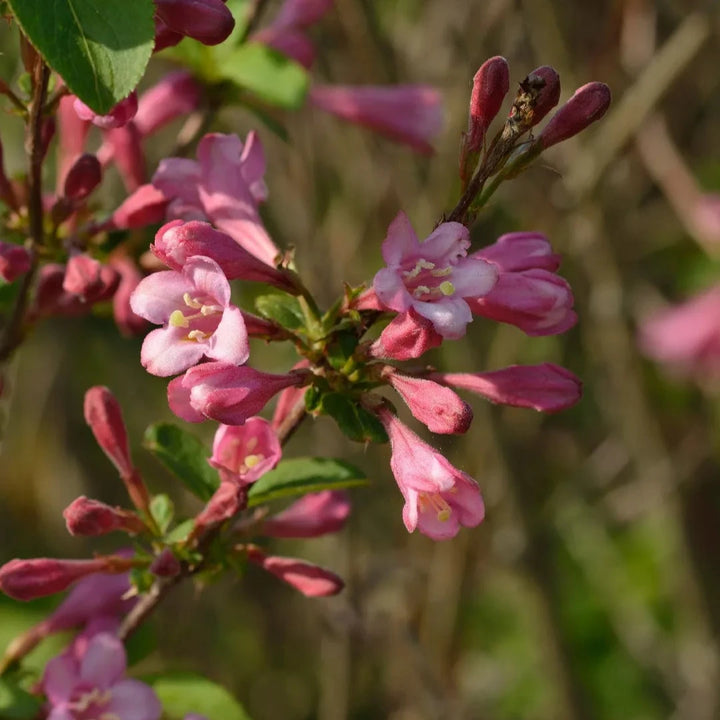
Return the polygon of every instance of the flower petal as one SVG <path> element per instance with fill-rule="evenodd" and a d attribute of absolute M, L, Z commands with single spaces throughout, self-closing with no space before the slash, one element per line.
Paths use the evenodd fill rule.
<path fill-rule="evenodd" d="M 190 280 L 181 273 L 174 271 L 160 271 L 142 279 L 130 297 L 130 305 L 133 312 L 155 324 L 164 324 L 175 309 L 184 305 L 183 296 L 194 289 Z"/>
<path fill-rule="evenodd" d="M 226 309 L 218 326 L 210 340 L 207 356 L 215 360 L 233 363 L 239 365 L 245 363 L 249 356 L 248 336 L 242 313 L 239 308 L 232 306 Z"/>
<path fill-rule="evenodd" d="M 382 252 L 383 258 L 387 265 L 391 266 L 398 266 L 406 256 L 416 253 L 419 249 L 420 243 L 407 215 L 401 210 L 388 227 L 387 235 L 382 245 Z"/>
<path fill-rule="evenodd" d="M 127 663 L 125 650 L 122 642 L 112 634 L 103 632 L 92 637 L 80 662 L 80 679 L 91 686 L 106 689 L 110 688 L 116 680 L 123 676 Z"/>
<path fill-rule="evenodd" d="M 188 340 L 185 335 L 185 328 L 167 327 L 152 331 L 145 338 L 141 350 L 141 363 L 149 373 L 161 377 L 167 377 L 183 372 L 197 363 L 205 354 L 208 349 L 208 344 Z"/>
<path fill-rule="evenodd" d="M 128 720 L 158 720 L 162 713 L 162 707 L 153 689 L 144 683 L 133 679 L 125 679 L 112 686 L 112 698 L 106 707 L 107 715 Z"/>

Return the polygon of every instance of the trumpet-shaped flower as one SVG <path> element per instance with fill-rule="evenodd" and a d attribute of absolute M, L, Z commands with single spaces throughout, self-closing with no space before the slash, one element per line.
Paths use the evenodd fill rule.
<path fill-rule="evenodd" d="M 465 473 L 457 469 L 441 454 L 423 441 L 400 421 L 388 408 L 379 408 L 378 414 L 389 436 L 392 450 L 391 468 L 405 501 L 403 520 L 408 531 L 412 533 L 416 529 L 437 541 L 455 537 L 461 526 L 474 527 L 484 520 L 484 506 L 479 488 L 474 480 Z"/>
<path fill-rule="evenodd" d="M 467 256 L 469 234 L 467 228 L 456 222 L 442 223 L 423 241 L 419 240 L 405 214 L 401 212 L 392 222 L 382 248 L 383 255 L 388 267 L 380 270 L 374 277 L 374 291 L 383 305 L 402 314 L 413 308 L 416 313 L 431 321 L 436 332 L 447 339 L 456 339 L 464 335 L 466 326 L 473 318 L 467 299 L 481 298 L 492 289 L 497 279 L 497 272 L 492 264 L 480 258 Z"/>
<path fill-rule="evenodd" d="M 142 280 L 131 296 L 131 305 L 133 312 L 155 324 L 164 324 L 163 328 L 151 332 L 145 339 L 141 353 L 141 362 L 150 373 L 160 376 L 170 376 L 186 370 L 205 357 L 238 365 L 244 363 L 249 356 L 248 339 L 241 311 L 230 303 L 230 287 L 226 277 L 216 262 L 207 257 L 198 256 L 188 259 L 181 272 L 171 271 L 158 272 Z"/>

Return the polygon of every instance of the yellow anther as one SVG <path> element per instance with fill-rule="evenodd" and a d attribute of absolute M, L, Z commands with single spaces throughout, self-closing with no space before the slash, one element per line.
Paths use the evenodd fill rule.
<path fill-rule="evenodd" d="M 451 275 L 453 271 L 453 267 L 447 267 L 445 268 L 439 268 L 432 270 L 430 274 L 434 277 L 445 277 Z"/>
<path fill-rule="evenodd" d="M 413 292 L 413 297 L 420 298 L 431 293 L 431 289 L 427 286 L 422 285 L 415 288 Z"/>
<path fill-rule="evenodd" d="M 420 257 L 417 261 L 413 269 L 409 271 L 404 271 L 403 273 L 404 277 L 410 280 L 416 277 L 424 270 L 432 270 L 435 268 L 435 264 Z"/>
<path fill-rule="evenodd" d="M 450 518 L 452 514 L 452 508 L 444 498 L 438 493 L 421 493 L 419 497 L 421 510 L 425 510 L 428 505 L 436 512 L 437 519 L 442 522 L 447 522 Z"/>
<path fill-rule="evenodd" d="M 171 313 L 169 320 L 169 325 L 173 327 L 189 327 L 189 321 L 183 314 L 180 310 L 176 310 Z"/>
<path fill-rule="evenodd" d="M 454 285 L 449 281 L 444 281 L 438 286 L 443 295 L 448 296 L 453 295 L 455 291 Z"/>
<path fill-rule="evenodd" d="M 251 469 L 263 460 L 265 459 L 264 455 L 260 454 L 254 454 L 245 456 L 244 464 L 247 469 Z"/>
<path fill-rule="evenodd" d="M 215 305 L 201 305 L 200 312 L 203 316 L 207 316 L 221 312 L 221 308 Z"/>
<path fill-rule="evenodd" d="M 193 330 L 187 334 L 187 339 L 195 341 L 205 340 L 208 336 L 208 334 L 203 332 L 200 330 Z"/>

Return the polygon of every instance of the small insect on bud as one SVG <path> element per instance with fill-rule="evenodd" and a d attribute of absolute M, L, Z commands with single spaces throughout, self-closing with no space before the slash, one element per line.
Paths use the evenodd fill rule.
<path fill-rule="evenodd" d="M 606 84 L 599 82 L 591 82 L 576 90 L 572 97 L 555 113 L 539 136 L 539 140 L 544 150 L 577 134 L 604 115 L 611 103 L 611 93 L 609 88 Z"/>

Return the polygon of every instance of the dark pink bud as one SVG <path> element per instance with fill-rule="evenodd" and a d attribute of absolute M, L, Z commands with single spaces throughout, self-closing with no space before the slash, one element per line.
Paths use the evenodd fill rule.
<path fill-rule="evenodd" d="M 97 260 L 84 253 L 78 253 L 70 257 L 67 264 L 63 286 L 64 291 L 75 295 L 84 300 L 97 294 L 103 288 L 103 282 L 100 275 L 101 263 Z"/>
<path fill-rule="evenodd" d="M 57 112 L 59 157 L 57 175 L 59 182 L 60 187 L 74 159 L 83 153 L 90 123 L 79 118 L 73 107 L 75 96 L 64 96 L 59 103 Z"/>
<path fill-rule="evenodd" d="M 120 278 L 119 284 L 113 296 L 113 314 L 117 327 L 124 336 L 131 336 L 141 334 L 147 329 L 148 321 L 134 313 L 130 305 L 130 296 L 138 285 L 142 277 L 135 263 L 130 258 L 123 256 L 115 256 L 110 259 L 109 264 L 118 274 Z"/>
<path fill-rule="evenodd" d="M 316 565 L 298 559 L 272 556 L 268 556 L 257 548 L 248 548 L 248 559 L 293 587 L 308 597 L 323 597 L 337 594 L 344 588 L 344 581 L 334 573 Z"/>
<path fill-rule="evenodd" d="M 195 518 L 192 534 L 196 538 L 207 529 L 217 525 L 233 517 L 246 503 L 246 492 L 240 484 L 230 481 L 223 481 L 200 513 Z"/>
<path fill-rule="evenodd" d="M 603 116 L 611 103 L 611 93 L 609 88 L 606 84 L 599 82 L 591 82 L 576 90 L 572 97 L 554 114 L 539 136 L 538 140 L 545 149 L 565 140 L 575 135 Z"/>
<path fill-rule="evenodd" d="M 63 286 L 66 269 L 64 265 L 50 263 L 40 268 L 32 313 L 36 316 L 48 316 L 52 315 L 67 316 L 76 316 L 86 314 L 92 306 L 74 294 L 64 291 Z"/>
<path fill-rule="evenodd" d="M 138 105 L 137 93 L 133 91 L 127 97 L 112 108 L 108 114 L 104 115 L 100 115 L 96 113 L 78 98 L 74 99 L 73 106 L 74 110 L 81 119 L 92 123 L 102 129 L 107 130 L 123 126 L 132 119 L 137 111 Z"/>
<path fill-rule="evenodd" d="M 321 492 L 306 495 L 299 500 L 293 503 L 280 513 L 266 520 L 262 527 L 262 533 L 266 536 L 288 538 L 310 538 L 332 533 L 339 532 L 344 526 L 350 514 L 351 506 L 348 494 L 344 491 L 336 491 L 326 490 Z"/>
<path fill-rule="evenodd" d="M 134 120 L 134 124 L 141 136 L 145 137 L 155 132 L 176 118 L 194 111 L 198 106 L 201 98 L 202 88 L 189 72 L 183 71 L 178 71 L 167 74 L 154 86 L 142 94 L 139 100 L 138 110 Z"/>
<path fill-rule="evenodd" d="M 71 166 L 65 178 L 63 189 L 63 195 L 73 201 L 80 201 L 85 199 L 99 184 L 102 178 L 102 170 L 99 162 L 96 156 L 92 154 L 86 153 L 77 158 Z"/>
<path fill-rule="evenodd" d="M 469 151 L 476 151 L 482 149 L 484 137 L 488 127 L 498 113 L 509 90 L 509 68 L 506 59 L 500 56 L 496 56 L 487 60 L 476 73 L 473 80 L 473 86 L 470 104 L 470 114 L 468 132 L 466 143 Z"/>
<path fill-rule="evenodd" d="M 136 515 L 132 512 L 108 505 L 99 501 L 80 496 L 67 507 L 63 513 L 68 531 L 71 535 L 94 536 L 103 535 L 115 531 L 122 531 L 134 535 L 143 532 L 146 528 L 145 523 Z"/>
<path fill-rule="evenodd" d="M 130 195 L 126 199 L 114 212 L 111 219 L 112 226 L 118 229 L 136 229 L 161 222 L 165 219 L 165 211 L 169 201 L 164 195 L 151 184 L 146 184 L 141 186 Z"/>
<path fill-rule="evenodd" d="M 96 386 L 89 389 L 85 394 L 84 407 L 84 416 L 87 423 L 90 427 L 96 440 L 107 456 L 115 466 L 122 477 L 130 476 L 135 470 L 130 456 L 127 434 L 119 404 L 108 388 L 101 386 Z"/>
<path fill-rule="evenodd" d="M 534 232 L 515 232 L 505 234 L 498 238 L 496 242 L 474 253 L 472 255 L 493 263 L 503 272 L 519 272 L 533 268 L 543 269 L 549 271 L 554 271 L 559 268 L 561 256 L 553 252 L 550 243 L 543 234 Z"/>
<path fill-rule="evenodd" d="M 238 366 L 223 362 L 209 362 L 190 368 L 185 374 L 174 379 L 168 384 L 168 401 L 171 409 L 176 415 L 189 422 L 200 422 L 206 419 L 212 419 L 227 425 L 242 425 L 249 418 L 259 413 L 273 396 L 285 388 L 304 384 L 307 373 L 297 371 L 284 375 L 264 373 L 247 366 Z"/>
<path fill-rule="evenodd" d="M 180 43 L 185 36 L 172 30 L 156 15 L 154 19 L 155 23 L 155 39 L 153 52 L 159 52 L 165 48 L 172 47 Z"/>
<path fill-rule="evenodd" d="M 417 358 L 430 349 L 438 347 L 442 344 L 443 338 L 434 328 L 433 323 L 411 309 L 404 313 L 397 315 L 383 331 L 378 339 L 369 349 L 369 356 L 376 358 L 389 358 L 397 360 L 404 360 Z"/>
<path fill-rule="evenodd" d="M 561 89 L 559 75 L 552 66 L 542 66 L 532 71 L 521 84 L 521 89 L 535 94 L 531 126 L 537 125 L 559 101 Z"/>
<path fill-rule="evenodd" d="M 14 281 L 17 277 L 27 272 L 31 266 L 31 256 L 28 250 L 22 246 L 8 243 L 0 241 L 0 276 L 5 282 L 10 283 Z"/>
<path fill-rule="evenodd" d="M 65 560 L 48 558 L 24 559 L 15 559 L 0 567 L 0 590 L 14 599 L 26 601 L 63 591 L 76 581 L 84 577 L 97 573 L 122 573 L 133 567 L 135 561 L 119 556 L 107 556 L 88 560 Z"/>
<path fill-rule="evenodd" d="M 133 120 L 122 127 L 110 129 L 104 133 L 105 143 L 99 152 L 106 156 L 102 159 L 105 163 L 111 156 L 119 171 L 128 192 L 134 192 L 146 182 L 147 177 L 145 157 L 141 143 L 141 135 Z"/>
<path fill-rule="evenodd" d="M 181 564 L 170 548 L 165 547 L 160 553 L 152 562 L 149 569 L 155 575 L 159 577 L 173 577 L 179 574 L 181 570 Z"/>
<path fill-rule="evenodd" d="M 235 23 L 231 13 L 221 0 L 155 0 L 156 11 L 157 15 L 166 25 L 170 30 L 190 37 L 206 45 L 214 45 L 223 42 L 233 30 Z"/>
<path fill-rule="evenodd" d="M 415 418 L 427 426 L 431 432 L 443 434 L 457 434 L 464 433 L 469 429 L 473 416 L 472 409 L 451 390 L 430 380 L 403 375 L 389 367 L 382 375 L 401 396 Z"/>
<path fill-rule="evenodd" d="M 544 363 L 539 365 L 529 366 L 510 366 L 501 370 L 479 373 L 432 373 L 429 377 L 440 382 L 476 393 L 495 403 L 534 409 L 543 412 L 555 412 L 571 407 L 579 401 L 582 393 L 582 383 L 575 375 L 566 369 L 552 363 Z"/>
<path fill-rule="evenodd" d="M 267 283 L 286 290 L 293 290 L 295 285 L 286 273 L 267 264 L 243 248 L 228 235 L 216 230 L 207 222 L 174 220 L 161 227 L 158 231 L 151 249 L 158 258 L 172 269 L 180 271 L 190 257 L 201 255 L 208 257 L 215 261 L 229 280 L 241 279 Z"/>

